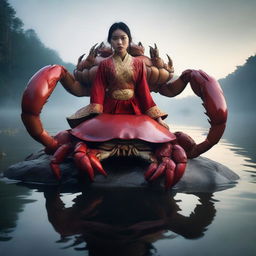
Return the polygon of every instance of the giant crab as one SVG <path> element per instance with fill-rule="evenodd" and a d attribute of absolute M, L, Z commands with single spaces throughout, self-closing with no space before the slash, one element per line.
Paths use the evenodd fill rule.
<path fill-rule="evenodd" d="M 52 155 L 50 166 L 57 179 L 61 179 L 61 172 L 60 165 L 66 157 L 72 155 L 77 168 L 88 175 L 89 179 L 93 182 L 96 171 L 107 177 L 107 174 L 102 166 L 101 161 L 111 156 L 136 157 L 143 158 L 149 162 L 149 166 L 145 173 L 145 179 L 151 182 L 157 179 L 161 176 L 165 176 L 165 187 L 169 188 L 176 184 L 184 173 L 186 167 L 187 159 L 196 157 L 208 150 L 219 141 L 225 129 L 227 117 L 227 108 L 221 87 L 216 80 L 200 70 L 185 70 L 179 78 L 173 81 L 173 70 L 172 61 L 168 55 L 168 65 L 159 56 L 158 47 L 150 47 L 150 57 L 144 56 L 144 48 L 141 43 L 131 45 L 130 54 L 136 58 L 142 58 L 147 68 L 147 78 L 150 90 L 168 97 L 173 97 L 181 93 L 188 83 L 190 83 L 194 93 L 202 99 L 211 126 L 206 139 L 198 145 L 190 136 L 182 132 L 172 133 L 152 119 L 145 115 L 138 116 L 132 115 L 118 115 L 102 114 L 85 121 L 73 128 L 59 133 L 53 137 L 44 129 L 40 119 L 41 110 L 54 89 L 59 80 L 67 91 L 76 96 L 89 96 L 91 87 L 100 61 L 112 54 L 111 48 L 106 47 L 103 43 L 98 46 L 94 45 L 86 59 L 83 60 L 84 55 L 80 56 L 73 76 L 63 66 L 57 65 L 47 66 L 38 71 L 29 81 L 22 98 L 22 120 L 29 134 L 36 140 L 45 146 L 45 153 Z"/>

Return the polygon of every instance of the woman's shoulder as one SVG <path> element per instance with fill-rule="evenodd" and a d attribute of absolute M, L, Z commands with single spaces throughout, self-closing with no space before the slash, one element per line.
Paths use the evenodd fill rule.
<path fill-rule="evenodd" d="M 133 57 L 132 55 L 132 58 L 134 65 L 138 67 L 142 67 L 144 64 L 143 59 L 138 57 Z"/>
<path fill-rule="evenodd" d="M 111 56 L 106 58 L 105 58 L 101 60 L 98 64 L 98 69 L 99 71 L 108 72 L 110 71 L 113 65 L 112 62 Z"/>
<path fill-rule="evenodd" d="M 100 61 L 99 65 L 104 66 L 108 66 L 112 61 L 112 56 L 108 56 L 110 57 L 104 58 L 104 59 Z"/>
<path fill-rule="evenodd" d="M 112 61 L 112 55 L 109 56 L 103 59 L 100 63 L 106 64 L 107 62 L 107 64 Z"/>

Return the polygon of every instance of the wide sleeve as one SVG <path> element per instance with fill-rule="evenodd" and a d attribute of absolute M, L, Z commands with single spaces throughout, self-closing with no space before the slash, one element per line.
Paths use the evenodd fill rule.
<path fill-rule="evenodd" d="M 99 65 L 96 75 L 96 76 L 91 89 L 90 106 L 90 110 L 94 113 L 102 113 L 103 111 L 103 106 L 105 97 L 106 79 L 106 73 L 105 66 L 103 62 L 102 61 Z"/>
<path fill-rule="evenodd" d="M 72 128 L 76 126 L 82 122 L 98 114 L 104 113 L 103 112 L 103 106 L 105 94 L 106 80 L 106 76 L 105 78 L 106 73 L 105 71 L 104 64 L 101 62 L 99 65 L 94 82 L 91 89 L 91 93 L 90 104 L 84 107 L 83 107 L 67 118 L 68 123 L 69 123 Z"/>
<path fill-rule="evenodd" d="M 146 78 L 146 69 L 145 65 L 142 61 L 138 63 L 137 69 L 138 75 L 137 73 L 136 90 L 136 97 L 138 101 L 141 111 L 147 115 L 154 119 L 157 119 L 158 117 L 162 117 L 162 119 L 166 118 L 167 114 L 161 111 L 156 105 L 152 98 Z"/>

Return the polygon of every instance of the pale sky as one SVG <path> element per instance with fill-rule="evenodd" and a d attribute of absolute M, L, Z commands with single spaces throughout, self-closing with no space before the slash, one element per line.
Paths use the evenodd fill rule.
<path fill-rule="evenodd" d="M 129 26 L 135 43 L 142 42 L 146 49 L 145 54 L 149 55 L 148 45 L 157 44 L 161 55 L 166 61 L 166 52 L 172 57 L 175 69 L 175 74 L 179 75 L 184 69 L 201 69 L 218 79 L 224 77 L 235 70 L 236 66 L 244 64 L 248 57 L 256 54 L 256 0 L 217 0 L 213 1 L 201 0 L 139 0 L 120 1 L 114 0 L 34 0 L 9 0 L 10 4 L 15 8 L 16 14 L 24 23 L 25 29 L 34 29 L 44 44 L 48 47 L 57 50 L 63 60 L 75 64 L 79 56 L 84 53 L 88 53 L 91 46 L 102 41 L 106 41 L 108 29 L 114 22 L 123 21 Z"/>

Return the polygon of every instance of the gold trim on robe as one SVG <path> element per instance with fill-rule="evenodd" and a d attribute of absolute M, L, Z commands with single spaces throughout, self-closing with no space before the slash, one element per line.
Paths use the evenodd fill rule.
<path fill-rule="evenodd" d="M 133 74 L 134 76 L 133 69 L 133 63 L 132 56 L 127 53 L 123 60 L 122 60 L 120 56 L 116 55 L 113 55 L 112 59 L 113 59 L 114 66 L 116 74 L 116 75 L 115 79 L 122 85 L 133 81 Z"/>
<path fill-rule="evenodd" d="M 153 119 L 157 119 L 158 117 L 162 117 L 160 118 L 164 119 L 169 115 L 165 113 L 160 110 L 157 106 L 154 106 L 150 108 L 145 112 L 147 113 L 144 113 Z"/>
<path fill-rule="evenodd" d="M 73 128 L 82 122 L 98 114 L 103 113 L 103 105 L 94 103 L 92 104 L 90 104 L 80 109 L 72 115 L 69 117 L 67 117 L 67 120 L 72 129 Z"/>
<path fill-rule="evenodd" d="M 117 90 L 114 90 L 111 95 L 113 99 L 120 100 L 127 100 L 131 99 L 134 95 L 134 90 L 132 89 L 121 89 Z"/>

